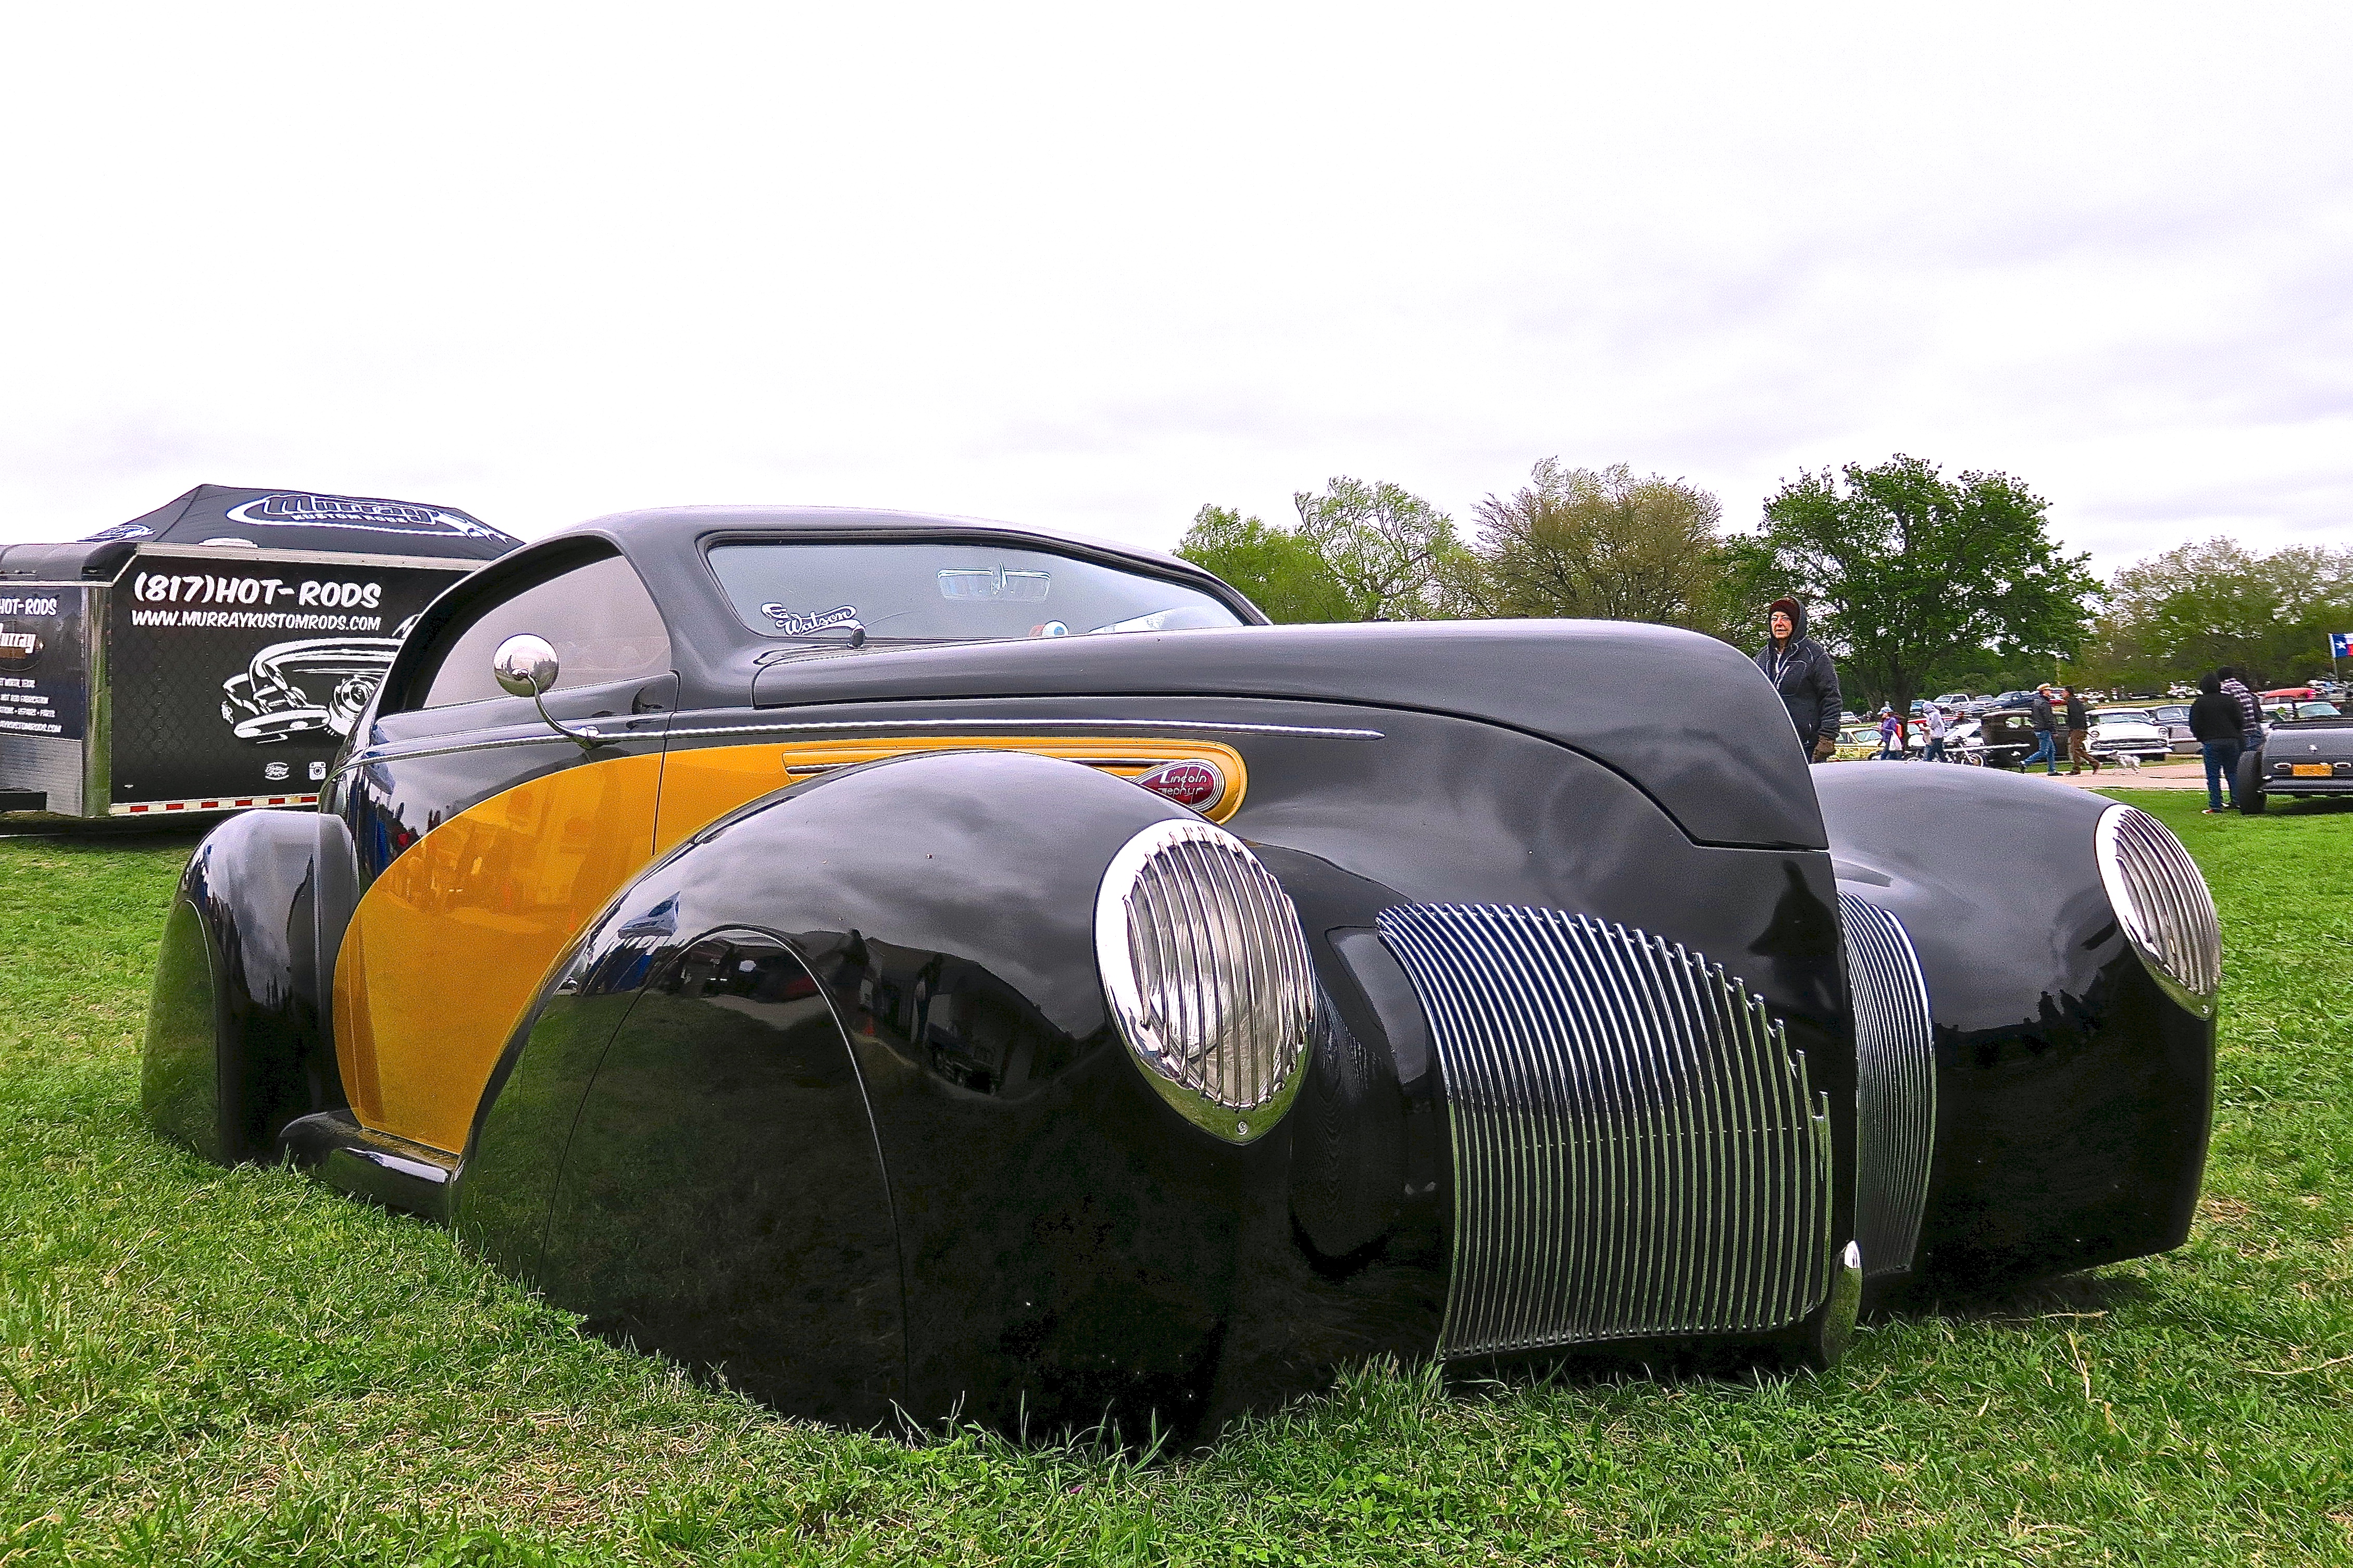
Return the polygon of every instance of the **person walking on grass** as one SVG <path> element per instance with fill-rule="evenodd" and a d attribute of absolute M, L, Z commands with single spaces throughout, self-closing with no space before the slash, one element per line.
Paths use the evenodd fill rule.
<path fill-rule="evenodd" d="M 1936 763 L 1944 761 L 1947 721 L 1940 706 L 1933 699 L 1923 703 L 1921 721 L 1926 740 L 1923 761 Z"/>
<path fill-rule="evenodd" d="M 1769 639 L 1754 658 L 1758 668 L 1773 685 L 1790 717 L 1799 742 L 1811 763 L 1828 762 L 1835 751 L 1842 700 L 1834 663 L 1826 650 L 1806 634 L 1806 615 L 1803 606 L 1792 597 L 1782 597 L 1767 605 Z"/>
<path fill-rule="evenodd" d="M 2242 752 L 2260 750 L 2263 742 L 2263 721 L 2260 701 L 2243 680 L 2243 672 L 2236 667 L 2224 666 L 2218 670 L 2221 690 L 2233 700 L 2241 719 L 2241 742 Z"/>
<path fill-rule="evenodd" d="M 2223 814 L 2224 789 L 2227 784 L 2232 807 L 2236 808 L 2235 773 L 2242 752 L 2242 716 L 2237 701 L 2224 690 L 2220 673 L 2204 676 L 2199 683 L 2200 694 L 2190 705 L 2188 721 L 2194 738 L 2200 742 L 2204 758 L 2209 803 L 2204 815 Z"/>
<path fill-rule="evenodd" d="M 2100 765 L 2099 759 L 2090 752 L 2088 741 L 2089 719 L 2086 708 L 2076 690 L 2063 688 L 2065 724 L 2068 740 L 2071 777 L 2079 773 L 2087 763 L 2096 777 Z"/>
<path fill-rule="evenodd" d="M 2055 778 L 2057 755 L 2052 686 L 2046 683 L 2038 688 L 2030 708 L 2030 723 L 2036 736 L 2036 748 L 2021 763 L 2021 771 L 2024 772 L 2039 761 L 2045 764 L 2047 774 Z"/>

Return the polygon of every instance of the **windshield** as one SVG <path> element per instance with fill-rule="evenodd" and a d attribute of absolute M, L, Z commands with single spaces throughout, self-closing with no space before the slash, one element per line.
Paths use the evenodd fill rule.
<path fill-rule="evenodd" d="M 2189 707 L 2186 704 L 2163 706 L 2154 710 L 2158 722 L 2168 724 L 2182 724 L 2188 722 Z"/>
<path fill-rule="evenodd" d="M 714 573 L 743 623 L 772 637 L 842 642 L 855 622 L 874 640 L 990 640 L 1242 625 L 1239 616 L 1207 593 L 1171 581 L 1067 556 L 987 543 L 923 542 L 803 542 L 763 541 L 716 544 L 707 553 Z"/>
<path fill-rule="evenodd" d="M 2152 724 L 2156 721 L 2154 716 L 2150 711 L 2142 710 L 2114 709 L 2100 710 L 2095 716 L 2096 721 L 2103 723 L 2124 722 Z"/>
<path fill-rule="evenodd" d="M 2290 716 L 2295 718 L 2310 718 L 2340 716 L 2340 710 L 2330 702 L 2315 700 L 2294 704 L 2290 711 Z"/>

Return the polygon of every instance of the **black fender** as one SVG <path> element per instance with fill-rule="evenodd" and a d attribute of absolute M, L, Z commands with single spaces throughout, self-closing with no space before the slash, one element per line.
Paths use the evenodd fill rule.
<path fill-rule="evenodd" d="M 1921 1281 L 1965 1288 L 2062 1272 L 2169 1249 L 2185 1240 L 2200 1184 L 2212 1116 L 2216 1026 L 2167 995 L 2126 939 L 2102 880 L 2095 845 L 2096 825 L 2115 802 L 2046 781 L 1961 768 L 1834 768 L 1815 770 L 1841 890 L 1894 913 L 1906 930 L 1926 977 L 1933 1031 L 1936 1125 L 1915 1274 Z"/>
<path fill-rule="evenodd" d="M 785 1407 L 866 1426 L 898 1405 L 923 1420 L 957 1415 L 1007 1428 L 1121 1421 L 1186 1428 L 1208 1412 L 1231 1319 L 1237 1263 L 1250 1236 L 1288 1237 L 1289 1120 L 1240 1146 L 1195 1128 L 1149 1085 L 1111 1019 L 1093 954 L 1095 895 L 1113 853 L 1147 825 L 1191 814 L 1121 779 L 1068 762 L 1019 753 L 962 752 L 896 759 L 830 774 L 758 801 L 696 835 L 643 874 L 585 935 L 494 1076 L 457 1183 L 457 1226 L 596 1327 L 702 1363 Z"/>
<path fill-rule="evenodd" d="M 317 868 L 320 834 L 316 814 L 257 810 L 228 819 L 201 841 L 182 877 L 165 921 L 142 1050 L 142 1097 L 145 1116 L 158 1132 L 224 1164 L 273 1157 L 279 1131 L 294 1118 L 344 1102 L 324 1016 L 325 987 L 318 960 Z"/>

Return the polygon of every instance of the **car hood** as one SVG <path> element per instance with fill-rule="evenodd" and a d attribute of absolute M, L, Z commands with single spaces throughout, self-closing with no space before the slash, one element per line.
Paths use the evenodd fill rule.
<path fill-rule="evenodd" d="M 1594 758 L 1644 791 L 1697 842 L 1742 846 L 1820 847 L 1827 844 L 1810 775 L 1784 705 L 1749 657 L 1716 639 L 1672 628 L 1614 621 L 1511 620 L 1262 626 L 1132 633 L 918 648 L 760 668 L 752 685 L 754 706 L 770 709 L 993 698 L 1126 698 L 1145 716 L 1155 699 L 1228 697 L 1330 702 L 1460 715 L 1537 734 Z"/>

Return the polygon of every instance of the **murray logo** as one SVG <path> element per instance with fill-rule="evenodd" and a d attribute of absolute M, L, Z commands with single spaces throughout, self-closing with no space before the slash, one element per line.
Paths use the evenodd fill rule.
<path fill-rule="evenodd" d="M 774 621 L 783 635 L 800 636 L 854 622 L 857 618 L 856 607 L 846 605 L 827 611 L 807 615 L 788 611 L 780 604 L 770 603 L 761 605 L 762 612 Z"/>
<path fill-rule="evenodd" d="M 257 498 L 229 510 L 225 516 L 232 522 L 266 526 L 327 526 L 385 533 L 448 535 L 497 540 L 507 536 L 467 516 L 438 508 L 393 500 L 282 491 Z"/>
<path fill-rule="evenodd" d="M 23 670 L 31 668 L 37 661 L 43 647 L 42 639 L 37 635 L 30 633 L 0 633 L 0 669 Z"/>

